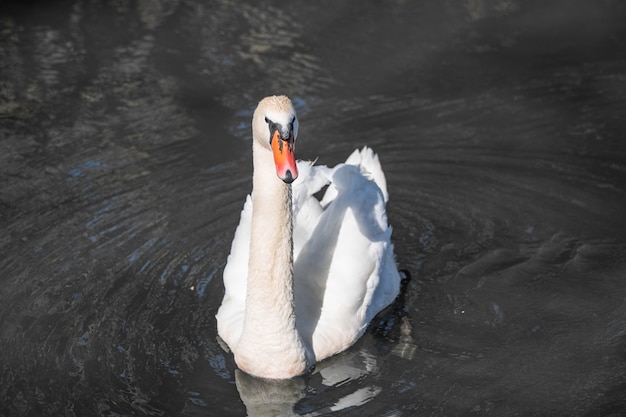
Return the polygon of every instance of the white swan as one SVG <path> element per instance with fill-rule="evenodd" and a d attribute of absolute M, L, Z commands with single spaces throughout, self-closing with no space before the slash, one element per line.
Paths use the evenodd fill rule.
<path fill-rule="evenodd" d="M 395 262 L 385 210 L 387 195 L 385 178 L 377 156 L 371 149 L 356 150 L 344 163 L 332 168 L 295 160 L 294 147 L 299 123 L 291 101 L 285 96 L 270 96 L 260 101 L 253 115 L 253 191 L 245 203 L 224 272 L 225 296 L 217 314 L 218 333 L 231 349 L 238 367 L 251 375 L 275 379 L 285 379 L 305 373 L 318 361 L 344 350 L 357 341 L 373 317 L 394 300 L 399 291 L 400 279 Z M 320 202 L 314 197 L 325 185 L 329 186 Z"/>

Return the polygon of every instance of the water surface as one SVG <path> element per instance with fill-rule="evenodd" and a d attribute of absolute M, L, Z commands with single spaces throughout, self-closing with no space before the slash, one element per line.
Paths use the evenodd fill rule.
<path fill-rule="evenodd" d="M 626 130 L 626 8 L 620 2 L 483 0 L 451 1 L 318 2 L 126 1 L 67 1 L 2 4 L 0 16 L 0 416 L 237 416 L 241 415 L 444 416 L 620 416 L 626 408 L 626 147 L 623 143 Z M 217 342 L 214 316 L 222 298 L 222 272 L 245 196 L 251 189 L 250 118 L 258 99 L 273 93 L 287 93 L 294 99 L 300 116 L 299 157 L 331 165 L 342 161 L 354 148 L 369 145 L 380 154 L 391 197 L 388 208 L 398 263 L 414 276 L 388 332 L 381 336 L 379 320 L 351 350 L 320 364 L 314 375 L 280 383 L 261 382 L 237 371 L 232 357 Z"/>

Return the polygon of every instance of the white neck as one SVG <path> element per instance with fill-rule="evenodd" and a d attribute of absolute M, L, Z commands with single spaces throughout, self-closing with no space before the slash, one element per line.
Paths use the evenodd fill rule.
<path fill-rule="evenodd" d="M 243 330 L 235 352 L 235 358 L 240 368 L 250 374 L 271 378 L 284 378 L 304 373 L 310 365 L 310 349 L 306 349 L 296 327 L 293 288 L 293 255 L 291 186 L 277 177 L 271 152 L 253 140 L 253 157 L 254 167 L 252 200 L 253 206 L 247 284 L 246 303 Z"/>

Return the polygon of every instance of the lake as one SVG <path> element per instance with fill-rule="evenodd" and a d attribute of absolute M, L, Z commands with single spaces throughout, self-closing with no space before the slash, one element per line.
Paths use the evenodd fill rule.
<path fill-rule="evenodd" d="M 550 2 L 513 0 L 252 2 L 183 0 L 3 2 L 0 9 L 0 415 L 5 416 L 580 416 L 622 416 L 626 407 L 626 4 L 618 1 L 555 0 Z M 413 275 L 405 293 L 391 311 L 394 325 L 381 334 L 375 321 L 366 335 L 349 350 L 319 364 L 313 374 L 283 382 L 262 381 L 242 374 L 217 339 L 215 316 L 223 295 L 222 273 L 245 198 L 251 189 L 251 116 L 259 99 L 281 92 L 293 98 L 300 122 L 296 156 L 329 166 L 343 161 L 353 149 L 368 145 L 378 153 L 387 178 L 390 198 L 387 208 L 398 265 Z"/>

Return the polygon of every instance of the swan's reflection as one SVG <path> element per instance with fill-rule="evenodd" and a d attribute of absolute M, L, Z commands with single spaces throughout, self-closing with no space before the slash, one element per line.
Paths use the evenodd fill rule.
<path fill-rule="evenodd" d="M 377 358 L 369 352 L 362 350 L 351 354 L 346 353 L 322 362 L 313 374 L 305 377 L 298 377 L 287 380 L 266 380 L 251 376 L 239 370 L 235 372 L 236 385 L 249 417 L 266 417 L 305 416 L 310 417 L 322 415 L 365 404 L 373 399 L 381 392 L 381 388 L 375 385 L 364 386 L 360 383 L 353 388 L 347 389 L 349 382 L 362 380 L 364 376 L 378 372 Z M 299 405 L 300 411 L 296 411 L 296 404 L 307 395 L 318 397 L 323 397 L 322 393 L 333 387 L 341 387 L 341 397 L 311 406 L 304 404 Z"/>
<path fill-rule="evenodd" d="M 295 405 L 300 399 L 304 397 L 306 385 L 305 381 L 303 377 L 298 377 L 286 380 L 267 380 L 251 376 L 237 369 L 235 372 L 236 385 L 249 417 L 274 417 L 297 416 L 294 410 Z"/>
<path fill-rule="evenodd" d="M 412 327 L 409 319 L 405 316 L 400 319 L 400 330 L 397 342 L 392 349 L 391 353 L 401 358 L 409 360 L 409 361 L 413 359 L 417 350 L 417 345 L 416 345 L 412 336 Z"/>

